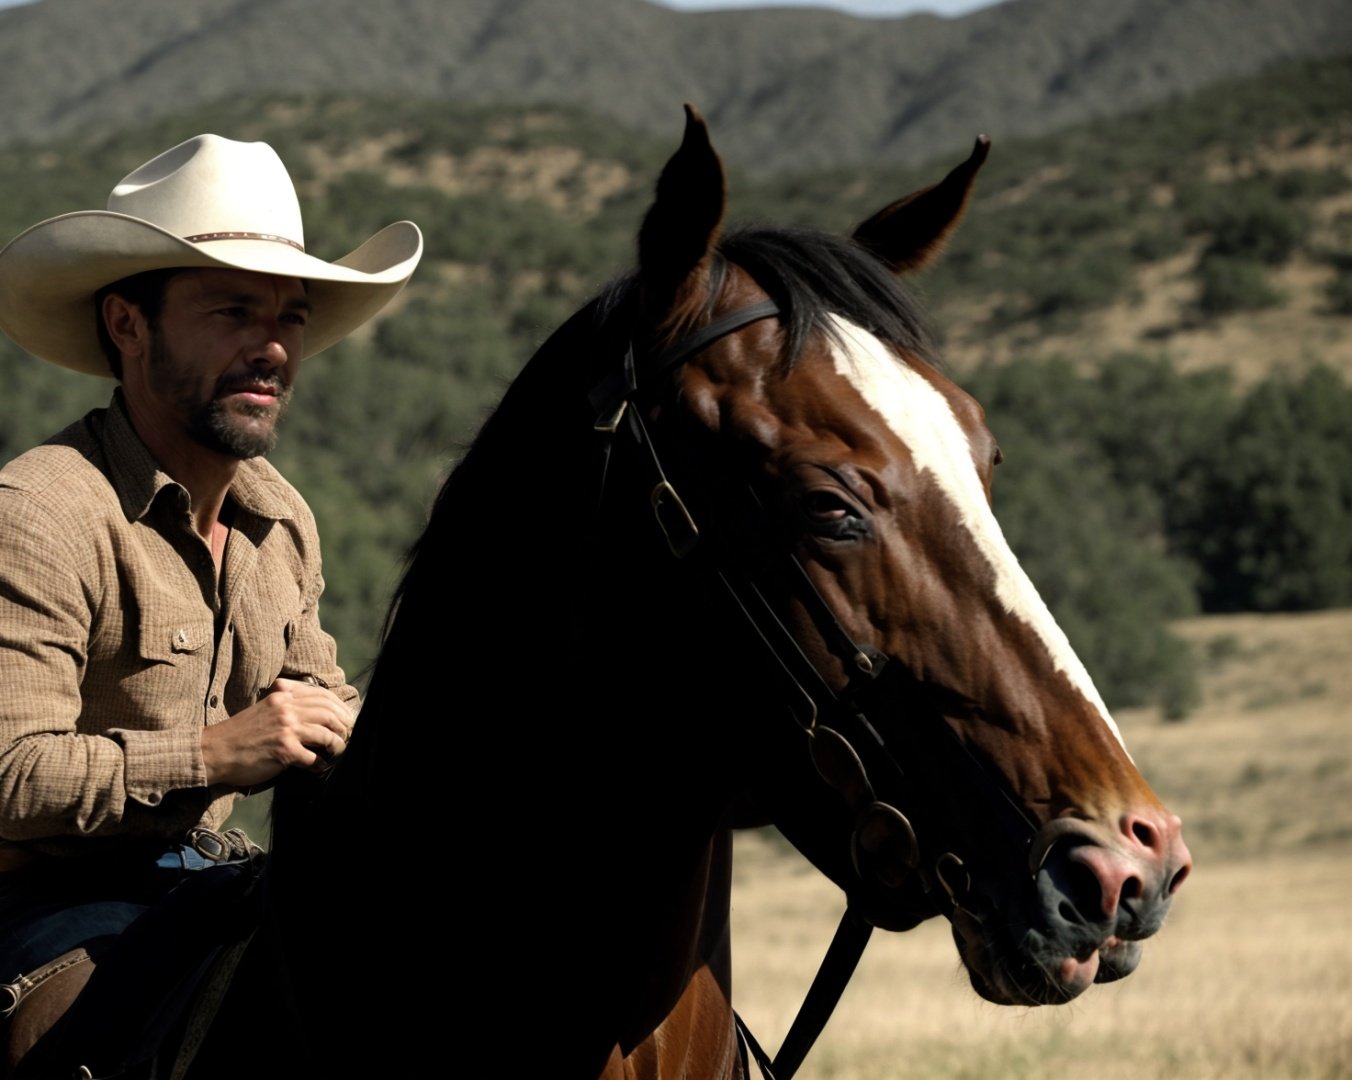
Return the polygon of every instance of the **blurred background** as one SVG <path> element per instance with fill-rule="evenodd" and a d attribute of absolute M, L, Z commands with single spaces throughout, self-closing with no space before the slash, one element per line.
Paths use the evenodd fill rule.
<path fill-rule="evenodd" d="M 298 182 L 311 253 L 333 259 L 387 222 L 410 217 L 424 228 L 429 252 L 412 285 L 377 323 L 308 364 L 274 461 L 312 504 L 325 542 L 324 620 L 352 674 L 372 660 L 389 595 L 439 482 L 516 371 L 556 325 L 631 261 L 634 235 L 659 169 L 680 138 L 684 100 L 701 108 L 728 166 L 731 218 L 845 229 L 888 201 L 938 179 L 984 131 L 994 144 L 966 221 L 942 262 L 917 280 L 954 376 L 984 403 L 1005 455 L 994 498 L 1004 529 L 1116 712 L 1141 768 L 1184 819 L 1198 868 L 1138 974 L 1062 1010 L 995 1010 L 970 994 L 942 925 L 877 943 L 804 1075 L 830 1077 L 1021 1076 L 1340 1077 L 1352 1074 L 1352 156 L 1352 6 L 1344 0 L 1032 0 L 774 5 L 612 0 L 44 0 L 0 6 L 0 242 L 51 214 L 101 207 L 117 179 L 159 151 L 202 131 L 273 143 Z M 741 840 L 736 911 L 737 1004 L 769 1046 L 785 1031 L 840 909 L 835 891 L 772 836 Z M 41 364 L 0 339 L 0 462 L 108 400 L 112 385 Z"/>

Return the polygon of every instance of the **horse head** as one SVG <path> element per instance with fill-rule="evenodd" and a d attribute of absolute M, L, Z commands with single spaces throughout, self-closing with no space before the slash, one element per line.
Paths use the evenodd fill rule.
<path fill-rule="evenodd" d="M 1027 1004 L 1063 1001 L 1135 968 L 1143 939 L 1157 930 L 1191 864 L 1179 824 L 1139 774 L 1086 670 L 1011 551 L 991 510 L 991 485 L 1001 455 L 979 404 L 938 369 L 914 309 L 894 276 L 930 263 L 958 222 L 989 146 L 985 139 L 940 183 L 883 208 L 844 240 L 774 229 L 722 237 L 724 175 L 700 117 L 689 109 L 684 142 L 664 171 L 640 236 L 635 337 L 627 397 L 662 534 L 720 598 L 719 650 L 736 650 L 757 678 L 737 710 L 763 713 L 746 754 L 754 812 L 773 821 L 849 894 L 851 905 L 877 926 L 903 929 L 937 913 L 947 915 L 975 990 L 994 1002 Z"/>

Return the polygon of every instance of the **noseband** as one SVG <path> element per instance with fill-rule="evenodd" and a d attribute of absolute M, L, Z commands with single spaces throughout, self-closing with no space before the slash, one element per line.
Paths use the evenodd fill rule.
<path fill-rule="evenodd" d="M 923 707 L 909 723 L 899 725 L 892 746 L 867 716 L 923 689 L 904 667 L 873 648 L 855 641 L 821 594 L 796 555 L 782 543 L 774 543 L 775 557 L 753 571 L 727 565 L 715 555 L 709 567 L 724 595 L 786 681 L 790 712 L 807 737 L 816 772 L 843 798 L 854 820 L 850 854 L 858 878 L 898 890 L 914 875 L 935 912 L 952 915 L 960 910 L 973 885 L 969 869 L 958 855 L 948 850 L 926 866 L 911 820 L 893 805 L 895 795 L 915 787 L 900 762 L 910 760 L 940 766 L 948 786 L 959 786 L 977 797 L 1014 846 L 1031 850 L 1038 827 L 935 709 Z M 631 339 L 620 364 L 594 386 L 588 398 L 601 444 L 601 496 L 604 500 L 610 455 L 618 435 L 638 448 L 652 476 L 649 503 L 673 557 L 684 559 L 696 549 L 701 531 L 668 476 L 636 401 L 706 348 L 754 323 L 781 315 L 780 305 L 768 299 L 731 311 L 660 351 L 636 353 Z M 851 906 L 846 912 L 804 1002 L 773 1064 L 737 1016 L 737 1031 L 767 1077 L 790 1080 L 828 1020 L 874 929 Z M 797 598 L 846 675 L 845 687 L 834 687 L 806 653 L 767 597 L 774 595 Z M 746 488 L 750 519 L 769 529 L 769 516 L 752 486 Z M 713 267 L 707 312 L 718 296 L 726 268 L 722 258 Z M 892 801 L 881 800 L 864 758 L 870 760 L 874 778 Z"/>

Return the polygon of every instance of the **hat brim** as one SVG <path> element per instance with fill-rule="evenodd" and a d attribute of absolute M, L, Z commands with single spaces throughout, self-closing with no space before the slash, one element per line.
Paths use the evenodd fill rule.
<path fill-rule="evenodd" d="M 377 314 L 405 285 L 420 259 L 423 246 L 420 230 L 410 221 L 389 225 L 351 252 L 331 263 L 306 254 L 284 242 L 262 239 L 231 239 L 192 243 L 142 219 L 107 211 L 82 211 L 49 219 L 22 233 L 0 251 L 0 328 L 24 349 L 45 360 L 86 374 L 111 375 L 97 336 L 94 294 L 105 286 L 133 274 L 168 268 L 228 268 L 304 279 L 312 309 L 307 321 L 304 356 L 314 355 L 337 342 Z"/>

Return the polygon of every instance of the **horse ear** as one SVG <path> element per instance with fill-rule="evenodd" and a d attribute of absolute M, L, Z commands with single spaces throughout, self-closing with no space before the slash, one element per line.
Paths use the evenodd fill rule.
<path fill-rule="evenodd" d="M 854 230 L 853 239 L 878 257 L 895 272 L 900 273 L 921 269 L 935 259 L 956 227 L 965 209 L 976 174 L 988 155 L 990 144 L 989 136 L 979 135 L 968 159 L 954 169 L 939 183 L 906 196 L 880 210 Z"/>
<path fill-rule="evenodd" d="M 666 165 L 657 184 L 655 202 L 646 215 L 638 239 L 644 317 L 654 326 L 675 326 L 695 305 L 703 306 L 707 264 L 719 237 L 725 202 L 725 179 L 720 159 L 712 147 L 704 121 L 696 109 L 685 104 L 686 122 L 683 143 Z"/>

